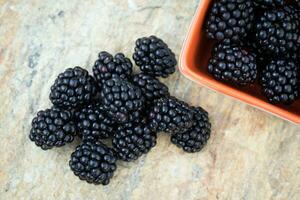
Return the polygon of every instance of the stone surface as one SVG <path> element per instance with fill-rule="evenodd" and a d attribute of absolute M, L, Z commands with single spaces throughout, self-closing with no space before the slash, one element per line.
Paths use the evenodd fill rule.
<path fill-rule="evenodd" d="M 111 184 L 105 187 L 90 185 L 76 178 L 69 169 L 68 162 L 69 156 L 75 147 L 77 142 L 56 150 L 42 151 L 29 141 L 28 136 L 31 120 L 37 111 L 51 106 L 48 97 L 50 87 L 58 73 L 69 67 L 79 65 L 90 69 L 100 50 L 106 50 L 113 53 L 123 51 L 127 56 L 131 55 L 135 39 L 139 37 L 154 34 L 166 40 L 178 57 L 193 14 L 197 7 L 198 0 L 126 0 L 74 0 L 70 1 L 56 0 L 41 1 L 37 0 L 0 0 L 0 152 L 0 199 L 110 199 L 114 200 L 125 199 L 195 199 L 199 200 L 214 199 L 283 199 L 296 200 L 300 199 L 300 127 L 272 116 L 266 113 L 194 84 L 185 78 L 178 72 L 169 79 L 164 81 L 170 88 L 172 94 L 194 105 L 200 105 L 209 111 L 213 127 L 211 140 L 201 153 L 187 154 L 170 144 L 168 135 L 160 134 L 157 146 L 147 155 L 132 163 L 120 163 Z"/>

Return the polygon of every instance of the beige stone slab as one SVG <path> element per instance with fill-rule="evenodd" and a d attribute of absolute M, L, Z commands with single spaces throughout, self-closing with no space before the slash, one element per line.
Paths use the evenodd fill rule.
<path fill-rule="evenodd" d="M 106 50 L 113 53 L 121 51 L 131 56 L 135 39 L 139 37 L 154 34 L 166 40 L 178 58 L 184 38 L 197 5 L 197 0 L 78 0 L 0 0 L 0 153 L 0 199 L 110 199 L 115 200 L 126 199 L 194 199 L 198 200 L 215 199 L 261 199 L 296 200 L 300 199 L 300 127 L 272 116 L 242 103 L 194 84 L 177 72 L 169 80 L 163 80 L 170 88 L 172 94 L 194 105 L 200 105 L 209 111 L 213 127 L 211 139 L 203 151 L 196 154 L 187 154 L 170 144 L 168 135 L 161 134 L 156 147 L 147 155 L 132 163 L 120 163 L 111 184 L 105 187 L 90 185 L 76 178 L 69 169 L 68 159 L 76 144 L 45 152 L 34 146 L 28 139 L 31 120 L 37 111 L 51 106 L 48 97 L 49 89 L 58 73 L 69 67 L 78 65 L 87 67 L 90 71 L 99 50 Z"/>

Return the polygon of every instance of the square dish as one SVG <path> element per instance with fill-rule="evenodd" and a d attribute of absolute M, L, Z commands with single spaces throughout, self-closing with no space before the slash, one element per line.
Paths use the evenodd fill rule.
<path fill-rule="evenodd" d="M 207 67 L 213 45 L 213 41 L 206 37 L 204 28 L 205 24 L 206 16 L 209 10 L 212 0 L 201 0 L 192 22 L 180 56 L 179 67 L 181 73 L 198 84 L 203 85 L 211 89 L 239 100 L 277 116 L 295 123 L 300 124 L 300 101 L 299 99 L 291 105 L 274 105 L 269 103 L 261 91 L 261 87 L 257 83 L 251 86 L 245 87 L 236 87 L 232 85 L 220 82 L 214 79 L 207 71 Z"/>

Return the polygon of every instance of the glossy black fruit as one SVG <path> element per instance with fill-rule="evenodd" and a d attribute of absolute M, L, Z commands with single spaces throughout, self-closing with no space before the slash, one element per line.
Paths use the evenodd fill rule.
<path fill-rule="evenodd" d="M 100 94 L 103 106 L 106 111 L 108 116 L 113 120 L 119 123 L 124 123 L 129 121 L 129 117 L 133 112 L 140 111 L 144 108 L 145 102 L 144 98 L 140 89 L 132 84 L 118 77 L 115 77 L 103 83 L 103 86 Z"/>
<path fill-rule="evenodd" d="M 127 80 L 131 77 L 132 71 L 132 64 L 129 58 L 125 57 L 125 55 L 121 53 L 118 53 L 114 56 L 113 56 L 107 52 L 104 51 L 99 53 L 98 58 L 93 67 L 93 73 L 97 83 L 100 88 L 104 82 L 116 76 L 117 76 L 123 79 Z"/>
<path fill-rule="evenodd" d="M 201 150 L 207 142 L 210 137 L 211 129 L 211 125 L 209 121 L 208 114 L 205 110 L 200 107 L 196 107 L 198 108 L 193 108 L 194 117 L 193 122 L 193 124 L 191 128 L 185 132 L 177 133 L 171 135 L 171 142 L 181 148 L 185 151 L 191 153 L 197 152 Z"/>
<path fill-rule="evenodd" d="M 69 162 L 69 166 L 76 176 L 78 176 L 81 180 L 85 180 L 89 183 L 107 185 L 112 177 L 117 167 L 116 162 L 116 158 L 113 150 L 109 148 L 101 142 L 91 142 L 87 141 L 82 144 L 76 147 L 76 150 L 72 153 L 71 158 Z"/>
<path fill-rule="evenodd" d="M 255 16 L 254 9 L 254 5 L 252 0 L 220 0 L 214 1 L 207 20 L 206 27 L 206 31 L 208 38 L 214 39 L 219 41 L 223 41 L 227 43 L 234 43 L 238 42 L 247 36 L 247 34 L 253 26 L 254 16 Z"/>
<path fill-rule="evenodd" d="M 70 109 L 77 108 L 81 106 L 89 104 L 92 98 L 96 94 L 95 83 L 93 77 L 88 74 L 88 71 L 80 67 L 76 67 L 74 68 L 69 68 L 59 75 L 55 81 L 55 82 L 51 87 L 50 99 L 52 103 L 56 106 L 66 109 Z"/>
<path fill-rule="evenodd" d="M 36 117 L 32 121 L 32 126 L 29 137 L 31 141 L 33 141 L 36 145 L 40 147 L 44 150 L 50 149 L 54 147 L 59 147 L 72 142 L 76 133 L 76 128 L 74 123 L 70 112 L 57 108 L 53 108 L 44 110 L 38 112 Z"/>
<path fill-rule="evenodd" d="M 156 100 L 153 105 L 149 112 L 149 125 L 152 130 L 170 132 L 168 133 L 183 132 L 187 130 L 192 126 L 193 120 L 193 113 L 192 109 L 188 106 L 188 104 L 175 98 L 176 97 L 167 97 L 169 98 L 164 98 Z"/>
<path fill-rule="evenodd" d="M 142 155 L 148 153 L 156 144 L 156 132 L 152 131 L 151 130 L 147 125 L 141 122 L 142 123 L 130 123 L 125 125 L 127 126 L 123 126 L 119 127 L 115 134 L 113 138 L 113 144 L 114 148 L 116 151 L 119 159 L 129 162 L 137 159 Z"/>
<path fill-rule="evenodd" d="M 240 47 L 233 45 L 229 45 L 222 43 L 215 45 L 213 51 L 212 56 L 209 61 L 208 68 L 209 73 L 213 75 L 215 79 L 226 82 L 228 82 L 243 86 L 248 85 L 254 83 L 257 77 L 257 70 L 256 55 Z"/>
<path fill-rule="evenodd" d="M 136 46 L 134 51 L 133 58 L 137 66 L 139 66 L 142 72 L 154 76 L 158 76 L 166 78 L 167 77 L 175 72 L 175 67 L 177 63 L 174 53 L 170 50 L 168 46 L 164 41 L 160 39 L 155 36 L 151 36 L 149 37 L 145 37 L 137 39 Z"/>
<path fill-rule="evenodd" d="M 278 103 L 289 104 L 294 102 L 298 98 L 299 94 L 299 70 L 297 65 L 295 62 L 283 59 L 275 59 L 269 63 L 263 71 L 261 82 L 262 82 L 263 90 L 266 96 L 271 103 Z"/>

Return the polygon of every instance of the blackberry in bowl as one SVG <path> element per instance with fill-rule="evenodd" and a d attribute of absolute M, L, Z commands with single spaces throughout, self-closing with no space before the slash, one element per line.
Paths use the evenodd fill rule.
<path fill-rule="evenodd" d="M 282 9 L 278 9 L 276 10 L 266 10 L 263 14 L 258 20 L 255 27 L 256 33 L 256 40 L 261 48 L 265 51 L 265 56 L 276 55 L 285 55 L 294 48 L 297 43 L 299 30 L 297 24 L 298 26 L 298 21 L 296 21 L 294 16 L 290 14 L 286 11 Z"/>
<path fill-rule="evenodd" d="M 240 47 L 233 45 L 229 45 L 221 43 L 214 46 L 212 56 L 209 61 L 208 68 L 209 73 L 211 73 L 215 79 L 226 82 L 229 82 L 244 86 L 254 83 L 257 77 L 257 70 L 256 55 Z"/>
<path fill-rule="evenodd" d="M 205 28 L 206 32 L 208 38 L 229 43 L 236 43 L 243 39 L 251 29 L 253 25 L 254 17 L 254 5 L 252 0 L 219 0 L 217 1 L 213 1 L 212 6 L 208 15 Z"/>
<path fill-rule="evenodd" d="M 253 0 L 255 5 L 256 6 L 260 8 L 265 8 L 263 9 L 270 8 L 274 8 L 283 6 L 285 2 L 284 0 Z"/>
<path fill-rule="evenodd" d="M 299 69 L 296 63 L 292 61 L 290 61 L 283 59 L 274 59 L 269 63 L 263 71 L 261 80 L 263 88 L 263 90 L 267 97 L 270 102 L 275 103 L 291 104 L 298 98 L 299 94 Z"/>

